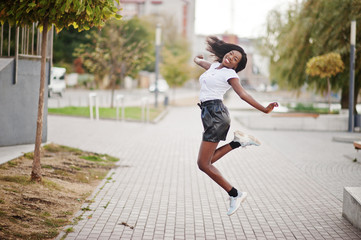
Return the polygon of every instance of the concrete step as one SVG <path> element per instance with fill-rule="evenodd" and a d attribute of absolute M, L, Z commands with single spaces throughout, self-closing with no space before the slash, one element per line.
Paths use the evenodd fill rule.
<path fill-rule="evenodd" d="M 343 204 L 342 215 L 356 227 L 361 230 L 361 187 L 345 187 L 344 189 L 343 200 Z"/>

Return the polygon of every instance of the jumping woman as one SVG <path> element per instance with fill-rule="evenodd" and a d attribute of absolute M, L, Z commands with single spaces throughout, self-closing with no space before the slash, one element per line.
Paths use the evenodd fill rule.
<path fill-rule="evenodd" d="M 217 149 L 218 144 L 221 140 L 225 141 L 230 125 L 230 118 L 228 110 L 223 103 L 223 95 L 232 87 L 239 97 L 255 108 L 265 113 L 270 112 L 279 105 L 275 102 L 271 103 L 266 107 L 263 106 L 251 97 L 240 84 L 238 73 L 246 67 L 247 60 L 247 56 L 243 49 L 238 45 L 226 43 L 216 37 L 207 37 L 207 50 L 214 55 L 216 62 L 212 63 L 203 59 L 203 56 L 198 56 L 194 58 L 194 62 L 206 70 L 199 78 L 201 88 L 199 97 L 200 103 L 202 124 L 204 128 L 203 136 L 199 151 L 198 162 L 199 169 L 204 172 L 214 181 L 222 187 L 230 195 L 230 206 L 227 213 L 230 217 L 239 208 L 241 203 L 246 199 L 247 193 L 238 190 L 225 179 L 217 168 L 213 164 L 230 151 L 241 146 L 243 147 L 253 145 L 257 146 L 261 143 L 252 136 L 244 134 L 239 131 L 234 132 L 234 139 L 229 143 Z"/>

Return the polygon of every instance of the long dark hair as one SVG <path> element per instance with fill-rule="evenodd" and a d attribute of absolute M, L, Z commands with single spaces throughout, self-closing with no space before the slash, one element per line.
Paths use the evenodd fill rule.
<path fill-rule="evenodd" d="M 239 46 L 234 44 L 226 43 L 223 41 L 214 36 L 209 36 L 206 41 L 208 45 L 207 50 L 213 54 L 218 62 L 222 62 L 224 55 L 233 50 L 239 51 L 241 53 L 242 57 L 235 70 L 237 72 L 241 71 L 242 70 L 246 67 L 247 61 L 247 55 L 243 49 L 243 48 Z"/>

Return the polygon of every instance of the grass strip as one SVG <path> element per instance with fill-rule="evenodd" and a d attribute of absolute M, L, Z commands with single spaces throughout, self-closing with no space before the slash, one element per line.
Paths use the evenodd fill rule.
<path fill-rule="evenodd" d="M 64 115 L 71 116 L 90 117 L 90 108 L 88 107 L 82 107 L 68 106 L 70 107 L 54 108 L 48 108 L 48 113 L 51 114 Z M 142 108 L 138 107 L 125 107 L 124 111 L 125 119 L 132 120 L 142 120 Z M 100 107 L 99 110 L 99 117 L 103 119 L 116 119 L 116 108 L 108 108 Z M 155 119 L 162 111 L 164 109 L 158 108 L 159 109 L 153 108 L 149 108 L 149 117 L 151 121 Z M 119 118 L 121 118 L 121 110 L 119 110 Z M 95 114 L 95 107 L 93 110 L 94 116 Z"/>
<path fill-rule="evenodd" d="M 311 104 L 307 104 L 297 103 L 297 105 L 293 107 L 289 105 L 287 107 L 291 110 L 296 112 L 307 113 L 327 114 L 337 114 L 340 112 L 337 110 L 332 110 L 330 113 L 329 108 L 323 108 L 315 107 Z"/>

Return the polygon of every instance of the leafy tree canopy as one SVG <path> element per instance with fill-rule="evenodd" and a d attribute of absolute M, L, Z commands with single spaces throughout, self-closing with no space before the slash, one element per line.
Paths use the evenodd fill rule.
<path fill-rule="evenodd" d="M 88 34 L 87 38 L 93 40 L 86 44 L 82 44 L 75 50 L 75 55 L 80 57 L 84 60 L 84 64 L 88 70 L 96 75 L 97 81 L 101 81 L 105 75 L 111 75 L 114 77 L 122 75 L 123 77 L 128 75 L 134 77 L 149 61 L 151 57 L 153 48 L 149 33 L 142 23 L 142 21 L 137 18 L 133 18 L 126 21 L 121 21 L 113 20 L 108 22 L 101 31 L 93 31 Z"/>
<path fill-rule="evenodd" d="M 312 58 L 307 62 L 306 73 L 312 76 L 318 76 L 322 78 L 329 78 L 336 75 L 344 70 L 344 65 L 342 60 L 340 54 L 336 53 L 329 53 L 324 55 L 318 56 Z"/>
<path fill-rule="evenodd" d="M 302 87 L 307 81 L 306 73 L 305 71 L 307 62 L 310 58 L 324 54 L 328 52 L 338 52 L 346 66 L 348 68 L 349 58 L 350 26 L 351 19 L 356 19 L 359 23 L 361 19 L 361 1 L 357 0 L 335 0 L 331 1 L 325 0 L 307 0 L 298 5 L 291 5 L 285 15 L 277 10 L 272 11 L 268 17 L 268 35 L 264 42 L 265 46 L 269 49 L 269 53 L 271 57 L 271 76 L 276 79 L 280 85 L 296 89 Z M 360 46 L 361 34 L 361 28 L 358 28 L 358 44 Z M 361 68 L 361 66 L 356 67 Z"/>
<path fill-rule="evenodd" d="M 271 58 L 270 72 L 272 78 L 276 80 L 281 87 L 287 87 L 290 89 L 299 89 L 306 84 L 314 87 L 318 90 L 325 87 L 322 81 L 313 82 L 312 79 L 308 78 L 305 71 L 307 62 L 310 58 L 332 52 L 336 52 L 340 54 L 342 60 L 345 64 L 345 71 L 330 80 L 334 90 L 342 90 L 342 107 L 347 106 L 348 92 L 348 80 L 350 52 L 350 28 L 351 20 L 357 20 L 357 26 L 361 26 L 361 0 L 305 0 L 298 4 L 291 5 L 285 14 L 275 9 L 268 15 L 267 37 L 263 40 L 263 44 L 268 51 Z M 361 85 L 361 65 L 356 63 L 355 90 L 357 95 Z M 357 27 L 356 51 L 357 50 L 356 56 L 361 55 L 361 27 Z"/>
<path fill-rule="evenodd" d="M 112 17 L 120 18 L 121 16 L 116 13 L 118 11 L 114 0 L 82 0 L 84 1 L 76 0 L 3 0 L 0 4 L 0 20 L 2 24 L 6 21 L 10 23 L 10 25 L 20 25 L 22 26 L 30 24 L 34 22 L 39 22 L 40 29 L 43 25 L 46 19 L 49 25 L 54 24 L 56 27 L 57 31 L 61 31 L 65 27 L 72 25 L 80 31 L 89 29 L 94 26 L 104 26 L 106 20 Z"/>
<path fill-rule="evenodd" d="M 63 30 L 54 36 L 53 49 L 53 61 L 55 65 L 60 63 L 70 65 L 74 63 L 75 57 L 73 55 L 75 48 L 82 44 L 86 44 L 91 43 L 91 39 L 87 38 L 86 35 L 88 35 L 90 31 L 96 31 L 98 28 L 92 28 L 88 31 L 82 31 L 80 32 L 72 26 L 67 27 L 69 28 Z"/>
<path fill-rule="evenodd" d="M 191 72 L 192 70 L 189 64 L 190 54 L 188 47 L 188 43 L 183 38 L 179 37 L 179 39 L 172 43 L 168 42 L 162 50 L 162 55 L 163 61 L 160 70 L 161 74 L 172 87 L 181 86 L 191 77 Z"/>

